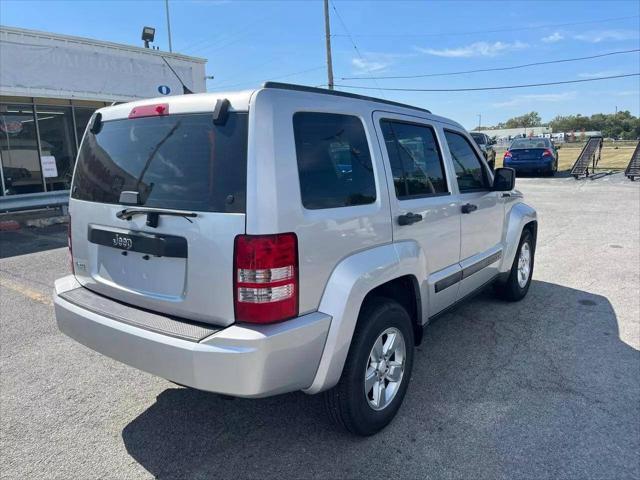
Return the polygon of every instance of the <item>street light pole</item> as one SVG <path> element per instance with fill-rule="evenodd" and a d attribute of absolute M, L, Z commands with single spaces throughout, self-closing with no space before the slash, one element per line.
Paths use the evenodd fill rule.
<path fill-rule="evenodd" d="M 334 90 L 334 84 L 332 62 L 330 30 L 329 7 L 328 0 L 324 0 L 324 10 L 325 32 L 326 54 L 327 67 L 328 83 L 328 87 L 330 90 Z"/>
<path fill-rule="evenodd" d="M 172 52 L 172 43 L 171 30 L 170 23 L 169 4 L 169 0 L 165 0 L 166 18 L 167 24 L 168 40 L 169 48 L 169 52 Z"/>

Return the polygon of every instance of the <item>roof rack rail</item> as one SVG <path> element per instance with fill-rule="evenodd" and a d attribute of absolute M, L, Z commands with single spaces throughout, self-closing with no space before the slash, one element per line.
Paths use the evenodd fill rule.
<path fill-rule="evenodd" d="M 398 102 L 367 96 L 346 92 L 326 89 L 301 85 L 268 81 L 263 83 L 262 88 L 269 89 L 277 89 L 299 91 L 330 95 L 338 96 L 376 102 L 419 111 L 431 114 L 430 110 Z"/>

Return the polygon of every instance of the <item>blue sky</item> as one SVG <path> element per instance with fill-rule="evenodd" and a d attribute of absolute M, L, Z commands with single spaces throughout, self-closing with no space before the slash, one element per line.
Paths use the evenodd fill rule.
<path fill-rule="evenodd" d="M 335 84 L 375 87 L 438 88 L 464 88 L 580 79 L 640 72 L 640 54 L 635 53 L 507 71 L 409 79 L 377 80 L 355 79 L 341 80 L 345 77 L 416 75 L 501 67 L 640 48 L 640 1 L 532 1 L 528 2 L 420 1 L 334 1 L 331 16 Z M 313 85 L 326 84 L 323 12 L 321 1 L 170 0 L 173 51 L 208 58 L 208 73 L 216 77 L 208 83 L 210 90 L 251 88 L 268 79 Z M 483 125 L 492 124 L 535 109 L 546 121 L 559 114 L 613 112 L 616 107 L 640 115 L 640 76 L 595 82 L 487 92 L 388 92 L 343 89 L 418 105 L 459 121 L 469 128 L 476 126 L 481 113 Z M 168 50 L 164 4 L 163 0 L 57 1 L 1 0 L 0 5 L 0 24 L 139 45 L 142 25 L 156 26 L 156 46 Z M 356 52 L 347 32 L 357 46 Z"/>

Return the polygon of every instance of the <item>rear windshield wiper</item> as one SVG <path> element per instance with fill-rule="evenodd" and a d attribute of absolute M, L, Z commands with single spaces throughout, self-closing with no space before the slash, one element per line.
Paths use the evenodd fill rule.
<path fill-rule="evenodd" d="M 190 218 L 194 218 L 198 216 L 198 214 L 194 212 L 187 212 L 178 210 L 162 209 L 156 209 L 140 207 L 135 207 L 131 208 L 126 208 L 116 213 L 117 218 L 124 220 L 131 220 L 133 216 L 140 215 L 147 215 L 146 225 L 153 228 L 157 228 L 159 221 L 159 216 L 162 215 L 183 217 L 191 223 L 193 223 Z"/>

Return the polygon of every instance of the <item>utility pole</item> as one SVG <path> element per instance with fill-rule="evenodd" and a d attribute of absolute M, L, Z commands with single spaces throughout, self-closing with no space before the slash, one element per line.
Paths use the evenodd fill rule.
<path fill-rule="evenodd" d="M 478 122 L 478 130 L 480 130 L 481 126 L 481 114 L 478 114 L 479 121 Z"/>
<path fill-rule="evenodd" d="M 169 4 L 169 0 L 165 0 L 166 17 L 167 25 L 168 36 L 169 52 L 172 52 L 172 43 L 171 30 L 170 23 Z"/>
<path fill-rule="evenodd" d="M 326 51 L 327 67 L 328 83 L 328 87 L 331 91 L 334 89 L 334 84 L 332 62 L 331 47 L 330 30 L 329 7 L 329 0 L 324 0 L 324 11 L 325 29 Z"/>

